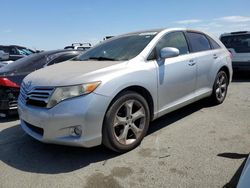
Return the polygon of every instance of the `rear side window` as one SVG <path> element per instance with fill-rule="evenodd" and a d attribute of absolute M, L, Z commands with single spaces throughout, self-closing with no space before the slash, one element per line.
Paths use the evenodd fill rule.
<path fill-rule="evenodd" d="M 208 38 L 213 49 L 218 49 L 222 47 L 216 42 L 216 41 L 211 38 L 212 37 L 207 36 L 207 38 Z"/>
<path fill-rule="evenodd" d="M 4 51 L 6 53 L 10 53 L 10 51 L 9 47 L 1 46 L 0 45 L 0 50 Z"/>
<path fill-rule="evenodd" d="M 11 47 L 10 50 L 10 55 L 19 55 L 16 49 L 17 48 Z"/>
<path fill-rule="evenodd" d="M 187 36 L 189 40 L 192 52 L 199 52 L 209 50 L 211 49 L 210 43 L 209 42 L 205 35 L 204 35 L 200 33 L 191 32 L 187 32 Z"/>
<path fill-rule="evenodd" d="M 50 62 L 47 64 L 47 66 L 55 64 L 66 61 L 73 58 L 74 57 L 78 55 L 79 54 L 64 54 L 66 55 L 62 55 L 54 59 Z"/>
<path fill-rule="evenodd" d="M 180 55 L 184 54 L 188 54 L 189 52 L 188 45 L 184 35 L 182 32 L 172 32 L 167 34 L 162 38 L 160 40 L 157 44 L 156 47 L 157 51 L 158 51 L 165 47 L 173 47 L 179 49 L 180 53 Z"/>

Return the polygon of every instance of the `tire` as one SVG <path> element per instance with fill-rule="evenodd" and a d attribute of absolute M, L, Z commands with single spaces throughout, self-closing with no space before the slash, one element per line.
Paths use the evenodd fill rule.
<path fill-rule="evenodd" d="M 227 75 L 225 71 L 221 70 L 222 71 L 219 71 L 214 82 L 213 88 L 213 92 L 210 98 L 213 104 L 217 105 L 223 103 L 226 97 L 227 93 L 228 86 L 229 84 L 229 80 Z"/>
<path fill-rule="evenodd" d="M 137 93 L 132 91 L 125 91 L 118 95 L 113 101 L 107 111 L 105 117 L 103 127 L 102 136 L 102 141 L 104 145 L 112 150 L 117 152 L 122 153 L 129 151 L 133 149 L 139 145 L 147 132 L 150 120 L 150 113 L 148 104 L 144 97 Z"/>

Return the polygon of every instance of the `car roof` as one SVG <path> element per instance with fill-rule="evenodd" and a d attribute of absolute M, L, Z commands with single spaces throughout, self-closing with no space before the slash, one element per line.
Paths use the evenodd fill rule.
<path fill-rule="evenodd" d="M 156 34 L 166 29 L 152 29 L 150 30 L 144 30 L 132 32 L 123 34 L 121 35 L 134 35 L 144 33 L 156 33 Z"/>
<path fill-rule="evenodd" d="M 129 35 L 145 33 L 153 33 L 157 34 L 163 31 L 168 31 L 166 30 L 173 31 L 178 31 L 182 30 L 180 31 L 194 32 L 206 34 L 205 32 L 193 29 L 181 28 L 162 28 L 158 29 L 144 30 L 133 32 L 132 32 L 124 34 L 122 35 Z"/>
<path fill-rule="evenodd" d="M 82 51 L 71 49 L 58 49 L 60 50 L 57 50 L 43 51 L 38 54 L 45 55 L 52 55 L 58 53 L 72 53 L 76 52 L 81 53 Z"/>
<path fill-rule="evenodd" d="M 28 48 L 23 46 L 18 45 L 0 45 L 0 47 L 15 47 Z"/>

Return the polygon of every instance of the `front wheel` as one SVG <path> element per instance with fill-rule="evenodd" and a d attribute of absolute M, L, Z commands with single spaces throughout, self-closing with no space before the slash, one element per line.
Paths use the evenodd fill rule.
<path fill-rule="evenodd" d="M 147 132 L 150 120 L 150 114 L 148 105 L 146 100 L 142 96 L 135 92 L 129 91 L 124 92 L 117 96 L 110 106 L 106 114 L 103 127 L 103 144 L 113 150 L 120 153 L 129 151 L 133 149 L 138 146 L 146 134 Z"/>
<path fill-rule="evenodd" d="M 227 93 L 228 86 L 229 82 L 227 74 L 226 75 L 225 71 L 221 70 L 222 71 L 219 71 L 216 77 L 213 87 L 213 92 L 211 96 L 211 99 L 214 104 L 221 104 L 225 100 Z"/>

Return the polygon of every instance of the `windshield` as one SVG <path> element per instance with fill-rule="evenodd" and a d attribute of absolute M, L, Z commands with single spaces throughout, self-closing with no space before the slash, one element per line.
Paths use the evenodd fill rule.
<path fill-rule="evenodd" d="M 97 46 L 92 48 L 82 55 L 75 58 L 74 60 L 81 61 L 91 60 L 92 59 L 100 61 L 105 60 L 116 61 L 120 61 L 129 60 L 133 58 L 139 54 L 148 44 L 154 37 L 156 33 L 140 33 L 142 34 L 137 34 L 122 36 L 123 37 L 114 38 Z"/>
<path fill-rule="evenodd" d="M 228 48 L 232 48 L 238 53 L 249 53 L 250 51 L 250 34 L 245 34 L 243 35 L 227 36 L 221 38 L 221 40 L 226 47 Z"/>

